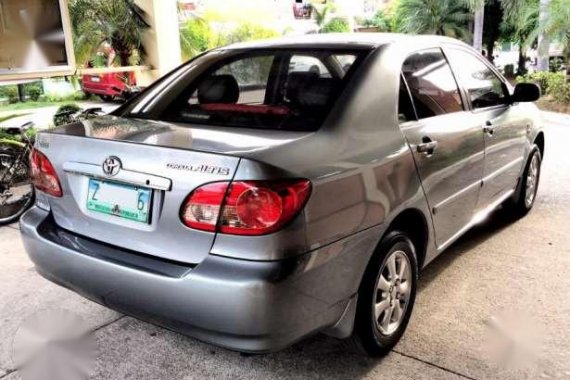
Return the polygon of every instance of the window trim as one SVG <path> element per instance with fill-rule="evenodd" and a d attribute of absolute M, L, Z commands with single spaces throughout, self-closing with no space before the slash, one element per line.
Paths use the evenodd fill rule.
<path fill-rule="evenodd" d="M 407 82 L 404 76 L 402 71 L 400 69 L 400 74 L 399 76 L 400 80 L 398 88 L 398 92 L 397 97 L 398 101 L 397 110 L 396 114 L 398 122 L 399 125 L 403 125 L 408 123 L 415 122 L 419 121 L 418 115 L 416 109 L 416 107 Z M 413 120 L 409 120 L 405 122 L 400 122 L 399 119 L 398 115 L 400 114 L 400 104 L 399 97 L 402 84 L 405 86 L 406 92 L 406 93 L 411 104 L 415 119 Z"/>
<path fill-rule="evenodd" d="M 504 77 L 497 69 L 496 67 L 489 62 L 483 57 L 477 54 L 469 49 L 459 45 L 445 44 L 442 48 L 453 71 L 461 88 L 461 92 L 464 93 L 469 112 L 477 113 L 500 109 L 509 107 L 512 103 L 511 99 L 512 93 L 512 89 L 508 82 Z M 506 96 L 507 101 L 505 103 L 479 108 L 474 108 L 467 88 L 461 80 L 459 76 L 456 72 L 455 64 L 453 63 L 453 59 L 449 57 L 448 51 L 452 50 L 455 50 L 463 52 L 471 56 L 475 59 L 479 61 L 489 69 L 498 78 L 501 83 Z"/>
<path fill-rule="evenodd" d="M 408 92 L 410 96 L 416 117 L 416 121 L 420 121 L 427 120 L 437 117 L 452 115 L 467 111 L 468 109 L 465 96 L 455 74 L 451 64 L 445 53 L 445 52 L 441 46 L 434 46 L 420 49 L 406 55 L 402 61 L 399 73 L 401 78 L 405 81 Z M 432 116 L 425 118 L 419 118 L 416 105 L 413 96 L 411 96 L 411 91 L 403 73 L 402 68 L 407 59 L 414 55 L 418 54 L 422 52 L 430 51 L 434 51 L 439 50 L 446 62 L 450 70 L 461 100 L 461 110 L 456 111 L 452 112 L 448 112 L 441 114 Z M 398 89 L 399 92 L 399 86 Z"/>

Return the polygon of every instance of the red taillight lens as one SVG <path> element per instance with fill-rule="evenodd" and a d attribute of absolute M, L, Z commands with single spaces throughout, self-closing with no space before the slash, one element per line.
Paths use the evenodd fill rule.
<path fill-rule="evenodd" d="M 54 168 L 50 161 L 45 155 L 34 148 L 31 153 L 30 158 L 30 162 L 31 178 L 34 185 L 37 189 L 55 197 L 60 197 L 63 195 L 60 183 Z"/>
<path fill-rule="evenodd" d="M 227 234 L 246 235 L 261 235 L 275 232 L 293 219 L 304 206 L 311 190 L 310 180 L 284 180 L 282 181 L 248 181 L 211 183 L 198 188 L 192 192 L 183 206 L 181 213 L 182 221 L 189 227 L 209 231 L 216 231 Z"/>

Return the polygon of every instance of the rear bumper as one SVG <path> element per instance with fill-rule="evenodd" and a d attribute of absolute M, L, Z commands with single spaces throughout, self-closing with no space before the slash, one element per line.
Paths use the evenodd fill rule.
<path fill-rule="evenodd" d="M 240 260 L 211 255 L 194 267 L 186 264 L 160 261 L 99 243 L 93 240 L 70 234 L 56 226 L 49 213 L 34 206 L 21 219 L 21 231 L 26 251 L 41 275 L 94 301 L 114 309 L 226 348 L 248 352 L 267 352 L 279 350 L 309 334 L 333 325 L 341 319 L 360 280 L 361 269 L 356 256 L 341 255 L 343 251 L 337 248 L 320 250 L 290 260 L 265 262 Z M 58 229 L 62 234 L 58 239 Z"/>
<path fill-rule="evenodd" d="M 112 85 L 97 83 L 84 83 L 82 86 L 82 90 L 86 93 L 96 94 L 97 95 L 116 96 L 120 95 L 121 91 L 114 90 Z"/>

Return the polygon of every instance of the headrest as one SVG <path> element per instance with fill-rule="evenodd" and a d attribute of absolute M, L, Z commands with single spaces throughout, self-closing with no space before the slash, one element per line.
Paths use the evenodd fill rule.
<path fill-rule="evenodd" d="M 198 88 L 198 100 L 200 104 L 217 103 L 228 104 L 237 102 L 239 98 L 239 87 L 235 78 L 230 75 L 215 75 L 207 78 L 201 82 Z"/>
<path fill-rule="evenodd" d="M 312 72 L 291 72 L 288 76 L 286 89 L 285 94 L 286 98 L 293 103 L 297 103 L 298 98 L 299 94 L 304 87 L 310 83 L 311 83 L 319 78 L 319 74 Z"/>
<path fill-rule="evenodd" d="M 340 82 L 333 78 L 319 78 L 303 87 L 302 91 L 298 95 L 297 102 L 302 107 L 313 107 L 318 108 L 327 106 L 331 98 L 335 97 L 338 90 Z"/>

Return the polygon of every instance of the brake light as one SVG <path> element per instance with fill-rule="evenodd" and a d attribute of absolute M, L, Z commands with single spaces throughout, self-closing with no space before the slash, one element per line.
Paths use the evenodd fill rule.
<path fill-rule="evenodd" d="M 194 190 L 188 197 L 181 209 L 181 218 L 184 224 L 188 227 L 206 231 L 214 231 L 227 234 L 246 235 L 263 235 L 277 231 L 294 218 L 304 206 L 311 190 L 311 183 L 307 180 L 281 180 L 279 181 L 259 181 L 217 182 L 204 185 Z"/>
<path fill-rule="evenodd" d="M 55 197 L 60 197 L 63 195 L 60 182 L 53 166 L 47 157 L 41 152 L 34 148 L 31 153 L 30 158 L 30 175 L 35 188 Z"/>

